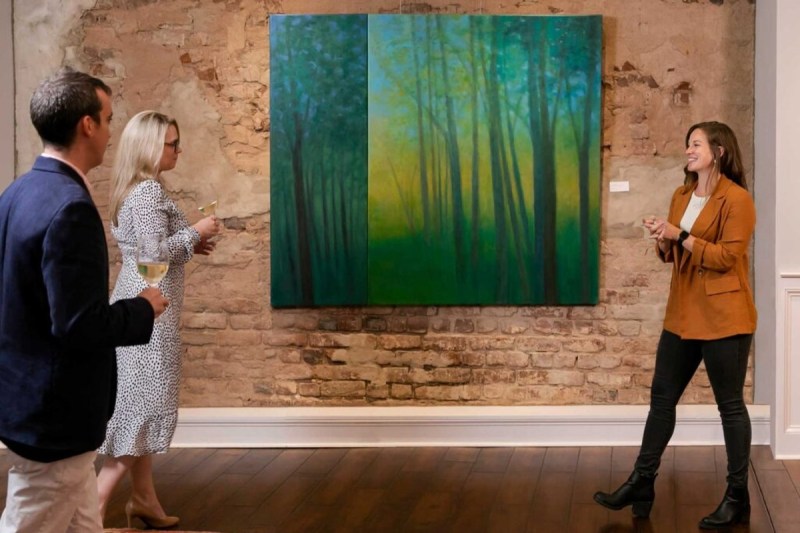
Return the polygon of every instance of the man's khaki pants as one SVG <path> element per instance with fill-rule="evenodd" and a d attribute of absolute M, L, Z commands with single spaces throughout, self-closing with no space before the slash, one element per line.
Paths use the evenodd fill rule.
<path fill-rule="evenodd" d="M 7 450 L 10 469 L 8 475 L 8 487 L 5 509 L 0 520 L 0 533 L 99 533 L 103 531 L 99 510 L 94 461 L 97 452 L 89 452 L 62 460 L 49 463 L 43 463 L 25 459 Z"/>

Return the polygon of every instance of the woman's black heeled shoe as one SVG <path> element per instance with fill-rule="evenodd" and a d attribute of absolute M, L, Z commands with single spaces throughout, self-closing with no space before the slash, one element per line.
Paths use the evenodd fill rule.
<path fill-rule="evenodd" d="M 640 518 L 645 518 L 649 517 L 655 496 L 654 485 L 656 476 L 646 477 L 634 471 L 625 483 L 612 493 L 607 493 L 599 491 L 594 494 L 594 500 L 605 507 L 614 510 L 620 510 L 629 505 L 632 505 L 633 515 Z"/>
<path fill-rule="evenodd" d="M 700 521 L 699 526 L 702 529 L 723 529 L 740 523 L 745 524 L 749 522 L 750 510 L 749 493 L 747 487 L 736 488 L 729 485 L 726 491 L 722 501 L 713 513 L 705 517 Z"/>

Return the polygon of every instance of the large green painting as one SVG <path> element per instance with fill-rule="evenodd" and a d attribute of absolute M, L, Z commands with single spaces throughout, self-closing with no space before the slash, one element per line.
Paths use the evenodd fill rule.
<path fill-rule="evenodd" d="M 425 304 L 429 305 L 588 304 L 597 303 L 600 211 L 600 83 L 601 17 L 435 16 L 374 15 L 366 16 L 271 16 L 271 232 L 272 306 Z"/>

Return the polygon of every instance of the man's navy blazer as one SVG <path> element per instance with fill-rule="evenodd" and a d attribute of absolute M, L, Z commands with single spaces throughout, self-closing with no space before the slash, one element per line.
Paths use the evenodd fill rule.
<path fill-rule="evenodd" d="M 0 197 L 0 439 L 42 451 L 83 453 L 98 448 L 104 439 L 106 424 L 113 411 L 116 392 L 116 346 L 148 343 L 152 331 L 154 312 L 147 299 L 136 298 L 109 304 L 109 274 L 107 245 L 101 218 L 82 179 L 70 166 L 52 158 L 38 157 L 31 171 L 14 181 Z"/>

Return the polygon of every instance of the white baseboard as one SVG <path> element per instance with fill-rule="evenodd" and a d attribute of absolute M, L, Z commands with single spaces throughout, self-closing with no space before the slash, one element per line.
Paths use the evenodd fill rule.
<path fill-rule="evenodd" d="M 180 410 L 178 426 L 172 447 L 248 448 L 295 447 L 391 447 L 414 446 L 620 446 L 640 444 L 648 406 L 542 406 L 486 407 L 458 406 L 448 407 L 429 406 L 425 407 L 298 407 L 276 408 L 185 408 Z M 678 409 L 677 426 L 670 445 L 721 445 L 723 441 L 720 419 L 715 405 L 680 405 Z M 752 424 L 754 445 L 770 444 L 770 415 L 768 405 L 750 405 L 749 410 Z"/>

